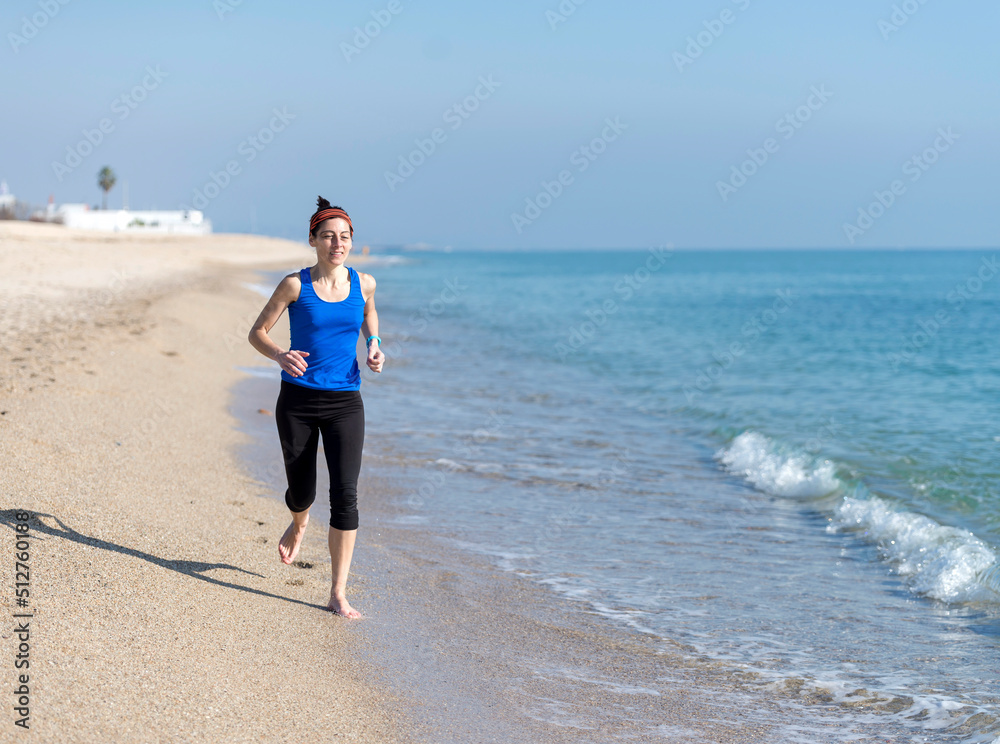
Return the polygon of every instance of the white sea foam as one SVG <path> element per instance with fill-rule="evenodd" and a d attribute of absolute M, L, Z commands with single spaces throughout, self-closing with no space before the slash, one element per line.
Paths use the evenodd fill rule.
<path fill-rule="evenodd" d="M 969 531 L 940 524 L 924 515 L 897 509 L 883 499 L 874 496 L 866 499 L 846 497 L 838 507 L 828 530 L 849 529 L 860 531 L 871 542 L 877 543 L 883 555 L 894 563 L 898 573 L 905 578 L 911 589 L 916 593 L 948 602 L 996 601 L 998 596 L 988 580 L 997 570 L 997 553 Z"/>
<path fill-rule="evenodd" d="M 550 678 L 554 677 L 601 687 L 615 694 L 622 695 L 647 695 L 655 697 L 661 696 L 661 692 L 655 688 L 623 684 L 612 679 L 602 678 L 594 674 L 585 674 L 578 670 L 567 667 L 536 667 L 534 671 L 535 675 L 544 678 Z"/>
<path fill-rule="evenodd" d="M 833 703 L 850 709 L 850 713 L 843 720 L 845 730 L 851 734 L 840 739 L 845 742 L 856 741 L 860 731 L 851 731 L 856 726 L 883 725 L 888 718 L 909 729 L 915 729 L 935 738 L 908 738 L 913 742 L 945 741 L 966 744 L 986 744 L 994 734 L 972 733 L 969 729 L 971 719 L 981 719 L 970 727 L 974 730 L 990 723 L 995 713 L 988 707 L 973 705 L 942 695 L 914 695 L 910 691 L 887 688 L 866 689 L 861 693 L 853 682 L 799 678 L 804 690 L 828 695 Z M 909 706 L 890 713 L 877 712 L 878 706 L 894 700 Z M 778 692 L 783 687 L 777 679 L 768 685 Z M 870 701 L 870 706 L 858 707 L 864 701 Z M 807 737 L 801 741 L 817 741 Z M 796 721 L 795 729 L 802 725 Z"/>
<path fill-rule="evenodd" d="M 434 464 L 442 466 L 454 471 L 457 470 L 468 470 L 468 467 L 452 459 L 442 457 L 435 460 Z"/>
<path fill-rule="evenodd" d="M 740 475 L 759 490 L 783 497 L 808 498 L 822 497 L 839 490 L 843 485 L 836 475 L 834 465 L 829 460 L 814 464 L 811 458 L 803 454 L 779 452 L 771 439 L 757 432 L 747 431 L 735 438 L 729 445 L 718 452 L 716 456 L 729 472 Z"/>
<path fill-rule="evenodd" d="M 878 546 L 884 558 L 892 562 L 913 593 L 947 602 L 1000 601 L 1000 565 L 995 551 L 969 531 L 941 524 L 926 516 L 906 510 L 870 493 L 861 484 L 841 498 L 827 531 L 852 530 Z M 796 498 L 816 498 L 848 490 L 846 484 L 837 477 L 835 464 L 828 460 L 817 462 L 806 454 L 785 449 L 763 434 L 747 430 L 715 455 L 728 471 L 742 476 L 758 490 L 778 496 Z"/>
<path fill-rule="evenodd" d="M 535 554 L 505 550 L 485 544 L 457 539 L 446 540 L 461 550 L 466 550 L 495 560 L 497 567 L 501 570 L 506 572 L 521 573 L 521 567 L 525 562 L 535 558 Z"/>

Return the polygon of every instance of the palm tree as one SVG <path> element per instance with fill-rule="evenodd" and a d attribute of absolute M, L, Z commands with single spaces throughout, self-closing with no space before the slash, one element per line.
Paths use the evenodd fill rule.
<path fill-rule="evenodd" d="M 105 166 L 98 172 L 98 183 L 103 192 L 103 209 L 107 210 L 107 195 L 116 183 L 116 176 L 109 166 Z"/>

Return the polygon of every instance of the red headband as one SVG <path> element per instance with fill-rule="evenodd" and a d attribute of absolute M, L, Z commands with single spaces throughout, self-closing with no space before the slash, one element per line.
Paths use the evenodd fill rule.
<path fill-rule="evenodd" d="M 348 222 L 351 234 L 353 238 L 353 226 L 350 218 L 344 210 L 337 208 L 329 208 L 317 212 L 312 218 L 310 224 L 310 233 L 314 232 L 319 224 L 329 219 L 336 218 L 342 218 Z"/>

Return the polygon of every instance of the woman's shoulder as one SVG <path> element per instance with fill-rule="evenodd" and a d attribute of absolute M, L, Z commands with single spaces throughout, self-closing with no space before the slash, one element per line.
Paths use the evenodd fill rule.
<path fill-rule="evenodd" d="M 298 299 L 301 289 L 302 282 L 299 270 L 288 274 L 283 277 L 279 283 L 275 291 L 275 295 L 288 302 L 293 302 Z"/>
<path fill-rule="evenodd" d="M 302 282 L 302 272 L 310 270 L 306 268 L 292 272 L 284 276 L 281 281 L 281 284 L 285 284 L 292 287 L 299 288 Z"/>
<path fill-rule="evenodd" d="M 358 276 L 363 295 L 369 297 L 374 293 L 376 286 L 375 278 L 370 274 L 354 269 Z"/>

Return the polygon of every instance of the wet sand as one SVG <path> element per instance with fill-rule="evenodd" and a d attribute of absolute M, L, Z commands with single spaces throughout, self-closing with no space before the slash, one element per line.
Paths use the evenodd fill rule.
<path fill-rule="evenodd" d="M 241 284 L 256 279 L 249 265 L 296 268 L 312 263 L 307 246 L 252 236 L 153 238 L 75 233 L 53 226 L 0 222 L 0 316 L 5 352 L 0 360 L 0 440 L 3 456 L 0 520 L 10 526 L 18 509 L 31 512 L 30 589 L 30 682 L 30 733 L 17 729 L 9 704 L 0 724 L 4 741 L 21 732 L 37 741 L 116 742 L 403 741 L 400 703 L 357 656 L 366 639 L 355 624 L 324 611 L 330 577 L 324 530 L 310 530 L 298 567 L 280 564 L 275 546 L 288 521 L 283 503 L 263 496 L 234 453 L 242 438 L 227 409 L 227 390 L 241 376 L 235 367 L 266 362 L 244 339 L 264 299 Z M 7 617 L 0 646 L 5 659 L 12 660 L 18 643 Z M 6 555 L 14 552 L 14 533 L 0 529 Z M 16 683 L 11 660 L 4 673 L 4 689 Z M 13 588 L 7 579 L 5 604 L 13 609 Z M 364 597 L 364 578 L 357 577 L 354 595 Z"/>

